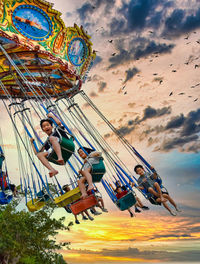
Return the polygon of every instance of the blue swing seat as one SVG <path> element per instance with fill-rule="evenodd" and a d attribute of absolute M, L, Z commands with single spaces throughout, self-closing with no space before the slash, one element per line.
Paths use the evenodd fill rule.
<path fill-rule="evenodd" d="M 4 192 L 0 192 L 0 204 L 3 205 L 9 204 L 13 198 L 13 196 L 12 195 L 8 195 Z"/>
<path fill-rule="evenodd" d="M 127 194 L 118 200 L 117 199 L 116 206 L 122 211 L 126 210 L 128 209 L 134 205 L 136 204 L 136 200 L 135 195 L 132 191 L 129 191 Z"/>
<path fill-rule="evenodd" d="M 49 200 L 50 198 L 48 194 L 47 194 L 42 190 L 37 193 L 37 198 L 40 199 L 41 202 L 45 202 Z"/>

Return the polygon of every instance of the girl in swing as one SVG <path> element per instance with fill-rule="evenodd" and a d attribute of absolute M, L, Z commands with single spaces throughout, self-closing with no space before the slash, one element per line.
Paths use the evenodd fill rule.
<path fill-rule="evenodd" d="M 40 125 L 43 132 L 44 132 L 48 135 L 48 139 L 47 140 L 42 147 L 38 153 L 36 150 L 34 144 L 33 145 L 34 139 L 32 138 L 30 139 L 34 152 L 43 165 L 49 170 L 49 176 L 52 177 L 59 173 L 58 172 L 58 171 L 52 167 L 48 160 L 48 157 L 51 153 L 54 150 L 58 158 L 57 163 L 61 164 L 59 165 L 63 165 L 65 164 L 62 155 L 60 143 L 60 137 L 62 136 L 68 138 L 63 126 L 61 126 L 61 121 L 57 118 L 51 113 L 48 113 L 47 118 L 51 118 L 55 121 L 58 126 L 58 127 L 57 131 L 54 131 L 53 126 L 53 121 L 50 119 L 44 119 L 40 121 Z"/>
<path fill-rule="evenodd" d="M 82 168 L 79 172 L 82 176 L 78 182 L 78 185 L 82 194 L 81 198 L 85 198 L 88 196 L 87 191 L 91 191 L 94 188 L 93 183 L 91 172 L 92 166 L 94 164 L 98 164 L 100 159 L 102 158 L 102 156 L 100 152 L 95 151 L 92 149 L 84 147 L 78 149 L 78 153 L 83 160 L 84 160 L 84 164 Z M 88 186 L 87 190 L 86 192 L 85 183 L 87 180 Z"/>

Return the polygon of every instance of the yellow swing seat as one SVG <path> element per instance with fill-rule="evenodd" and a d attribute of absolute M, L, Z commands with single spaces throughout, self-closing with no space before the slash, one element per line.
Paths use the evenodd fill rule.
<path fill-rule="evenodd" d="M 28 209 L 30 212 L 34 212 L 39 210 L 44 207 L 45 203 L 44 201 L 41 201 L 41 199 L 37 199 L 33 198 L 35 199 L 28 201 L 26 205 Z"/>
<path fill-rule="evenodd" d="M 81 193 L 79 187 L 74 188 L 76 189 L 71 190 L 68 192 L 67 192 L 60 196 L 55 198 L 54 200 L 55 204 L 59 207 L 63 207 L 68 205 L 80 199 L 81 195 Z"/>

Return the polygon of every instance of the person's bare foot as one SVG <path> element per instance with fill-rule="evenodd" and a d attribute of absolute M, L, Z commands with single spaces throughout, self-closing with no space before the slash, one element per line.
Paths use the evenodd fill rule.
<path fill-rule="evenodd" d="M 84 199 L 88 196 L 87 193 L 83 193 L 80 198 L 83 199 Z"/>
<path fill-rule="evenodd" d="M 58 171 L 57 170 L 53 170 L 49 172 L 49 176 L 52 177 L 58 174 Z"/>
<path fill-rule="evenodd" d="M 65 163 L 63 159 L 58 159 L 57 162 L 58 163 L 61 165 L 64 165 Z"/>

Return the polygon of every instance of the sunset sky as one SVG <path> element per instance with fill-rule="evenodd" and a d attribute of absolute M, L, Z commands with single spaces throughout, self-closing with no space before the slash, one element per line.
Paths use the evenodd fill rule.
<path fill-rule="evenodd" d="M 171 216 L 163 207 L 153 206 L 139 194 L 143 202 L 150 207 L 150 211 L 144 211 L 131 219 L 127 211 L 121 212 L 116 208 L 100 186 L 106 207 L 110 212 L 95 217 L 94 221 L 83 222 L 79 216 L 81 225 L 73 225 L 70 232 L 61 232 L 58 236 L 58 241 L 71 241 L 71 250 L 61 250 L 68 264 L 103 263 L 200 263 L 200 143 L 200 9 L 200 0 L 194 0 L 83 0 L 51 0 L 55 9 L 62 12 L 62 18 L 67 26 L 82 25 L 91 37 L 93 44 L 93 49 L 97 51 L 97 57 L 85 83 L 82 88 L 108 119 L 124 136 L 158 171 L 171 195 L 178 204 L 182 211 L 175 217 Z M 134 163 L 121 148 L 115 136 L 104 124 L 88 107 L 85 103 L 79 99 L 84 111 L 105 137 L 107 141 L 119 154 L 126 163 L 127 167 L 133 172 Z M 1 128 L 6 149 L 8 168 L 12 175 L 17 172 L 17 160 L 13 162 L 16 149 L 12 132 L 11 127 L 2 104 L 0 104 L 2 114 L 0 118 Z M 55 217 L 66 215 L 66 224 L 73 220 L 73 216 L 67 214 L 63 208 L 55 210 Z M 18 177 L 10 176 L 13 181 Z"/>

